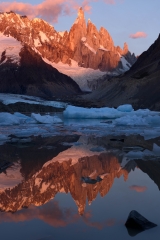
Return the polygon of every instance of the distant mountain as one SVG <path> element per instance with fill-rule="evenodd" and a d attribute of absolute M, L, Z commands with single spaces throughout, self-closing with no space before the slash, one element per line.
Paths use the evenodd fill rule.
<path fill-rule="evenodd" d="M 111 72 L 115 74 L 121 73 L 130 69 L 130 68 L 136 60 L 135 55 L 129 52 L 126 42 L 123 49 L 114 46 L 114 43 L 110 35 L 106 29 L 101 27 L 99 32 L 95 26 L 89 19 L 87 25 L 86 23 L 83 11 L 81 7 L 78 12 L 78 16 L 69 32 L 58 32 L 49 24 L 43 20 L 37 18 L 30 20 L 25 16 L 21 16 L 13 12 L 3 13 L 0 14 L 0 32 L 7 36 L 11 36 L 23 44 L 27 45 L 42 56 L 43 60 L 45 60 L 60 71 L 70 76 L 80 85 L 83 90 L 87 89 L 86 84 L 81 84 L 81 74 L 88 80 L 88 72 L 81 71 L 82 68 L 89 68 L 94 70 L 92 76 L 92 80 L 98 76 L 96 71 L 101 70 L 98 72 L 101 77 L 100 71 Z M 77 76 L 77 70 L 81 73 Z M 64 64 L 69 68 L 61 65 Z"/>
<path fill-rule="evenodd" d="M 136 62 L 131 68 L 130 70 L 118 77 L 110 79 L 103 79 L 103 82 L 95 92 L 87 96 L 85 100 L 94 102 L 95 105 L 99 106 L 106 105 L 104 106 L 116 107 L 122 104 L 128 103 L 132 104 L 135 109 L 140 108 L 148 108 L 152 110 L 160 110 L 160 67 L 160 34 L 158 39 L 151 45 L 149 49 L 141 54 L 138 58 Z"/>

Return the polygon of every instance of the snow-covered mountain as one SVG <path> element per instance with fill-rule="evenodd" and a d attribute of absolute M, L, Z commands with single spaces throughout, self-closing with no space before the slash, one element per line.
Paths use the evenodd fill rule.
<path fill-rule="evenodd" d="M 28 46 L 41 56 L 44 61 L 57 68 L 61 72 L 73 78 L 83 90 L 88 90 L 87 80 L 95 79 L 109 72 L 116 74 L 126 71 L 131 67 L 136 60 L 135 55 L 129 52 L 127 44 L 125 42 L 123 50 L 119 46 L 115 47 L 112 39 L 107 30 L 101 27 L 99 32 L 95 26 L 89 19 L 87 25 L 82 8 L 80 8 L 78 12 L 78 16 L 69 32 L 58 32 L 49 24 L 43 20 L 36 18 L 30 21 L 27 16 L 21 16 L 12 12 L 4 13 L 0 13 L 0 38 L 2 43 L 0 48 L 1 60 L 1 65 L 7 61 L 4 55 L 9 57 L 10 61 L 15 60 L 15 51 L 20 51 L 22 45 Z M 9 47 L 7 46 L 7 42 L 9 42 Z M 12 45 L 11 42 L 11 36 L 12 38 Z"/>
<path fill-rule="evenodd" d="M 0 52 L 1 56 L 0 61 L 0 92 L 7 93 L 22 94 L 35 96 L 42 97 L 46 99 L 61 98 L 67 98 L 81 93 L 79 86 L 69 77 L 61 73 L 56 69 L 45 62 L 42 58 L 40 54 L 36 52 L 36 49 L 34 49 L 28 45 L 19 41 L 13 37 L 9 35 L 5 35 L 0 32 Z"/>

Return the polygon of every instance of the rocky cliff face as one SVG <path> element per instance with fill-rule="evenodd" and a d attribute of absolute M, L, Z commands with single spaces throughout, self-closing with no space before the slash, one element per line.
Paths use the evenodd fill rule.
<path fill-rule="evenodd" d="M 73 59 L 78 62 L 79 66 L 87 68 L 99 69 L 102 71 L 112 71 L 120 68 L 124 71 L 129 69 L 132 64 L 136 61 L 136 57 L 129 52 L 126 42 L 123 49 L 114 46 L 114 43 L 110 35 L 106 29 L 102 27 L 98 31 L 95 25 L 88 19 L 87 27 L 82 8 L 79 8 L 78 16 L 69 33 L 68 44 L 69 48 L 73 51 Z M 120 59 L 124 57 L 128 63 L 128 67 L 124 66 L 122 59 Z"/>
<path fill-rule="evenodd" d="M 95 26 L 89 19 L 87 25 L 82 8 L 80 8 L 78 12 L 78 16 L 76 20 L 68 33 L 67 31 L 58 33 L 54 28 L 46 22 L 40 19 L 36 19 L 30 20 L 25 16 L 21 16 L 12 12 L 0 14 L 0 32 L 7 36 L 12 36 L 20 42 L 29 46 L 36 51 L 40 53 L 43 58 L 45 58 L 51 62 L 57 63 L 60 62 L 71 65 L 73 59 L 77 62 L 79 66 L 86 68 L 100 69 L 102 71 L 112 71 L 118 69 L 122 71 L 128 70 L 132 64 L 136 61 L 136 56 L 130 54 L 127 44 L 125 44 L 123 49 L 114 46 L 114 43 L 110 35 L 107 30 L 101 27 L 99 32 Z M 126 60 L 127 64 L 124 64 L 123 58 Z"/>

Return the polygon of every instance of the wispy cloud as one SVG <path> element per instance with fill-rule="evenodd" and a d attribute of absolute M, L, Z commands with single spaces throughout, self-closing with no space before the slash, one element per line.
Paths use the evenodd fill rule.
<path fill-rule="evenodd" d="M 143 192 L 147 190 L 147 187 L 145 186 L 141 186 L 134 185 L 130 186 L 131 191 L 132 190 L 135 190 L 137 192 Z"/>
<path fill-rule="evenodd" d="M 29 3 L 17 2 L 18 1 L 10 2 L 0 2 L 0 11 L 3 12 L 13 11 L 20 14 L 25 15 L 26 15 L 31 18 L 38 17 L 42 18 L 50 22 L 55 23 L 58 21 L 58 17 L 61 15 L 69 15 L 71 14 L 80 7 L 83 7 L 84 11 L 89 12 L 91 11 L 91 5 L 89 5 L 93 2 L 104 2 L 107 4 L 115 4 L 115 1 L 120 1 L 118 0 L 75 0 L 77 1 L 71 0 L 66 1 L 64 0 L 45 0 L 41 3 L 36 5 L 33 5 Z"/>
<path fill-rule="evenodd" d="M 144 32 L 137 32 L 134 34 L 130 34 L 130 36 L 129 37 L 134 39 L 141 38 L 146 38 L 147 36 L 148 35 Z"/>

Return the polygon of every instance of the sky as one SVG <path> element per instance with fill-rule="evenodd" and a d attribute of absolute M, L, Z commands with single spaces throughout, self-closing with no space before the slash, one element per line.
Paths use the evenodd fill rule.
<path fill-rule="evenodd" d="M 1 12 L 13 10 L 17 13 L 29 16 L 29 18 L 39 17 L 49 22 L 58 31 L 70 30 L 77 16 L 78 8 L 82 6 L 85 12 L 86 21 L 90 18 L 92 22 L 96 25 L 98 30 L 102 26 L 107 29 L 113 39 L 116 46 L 123 47 L 124 42 L 127 42 L 130 51 L 136 55 L 140 55 L 143 51 L 147 50 L 152 43 L 156 40 L 160 32 L 160 16 L 159 12 L 160 6 L 160 0 L 67 0 L 69 1 L 61 0 L 14 0 L 16 1 L 8 0 L 0 1 L 0 10 Z"/>

